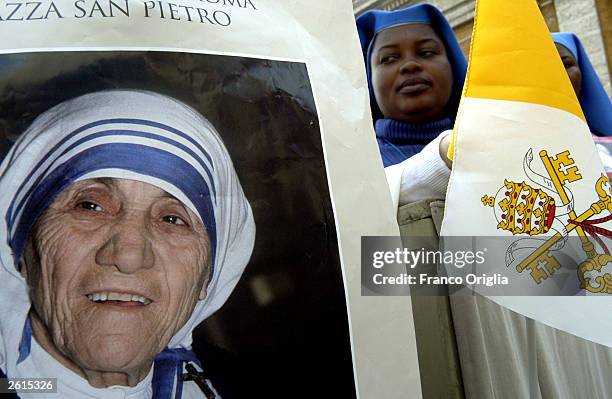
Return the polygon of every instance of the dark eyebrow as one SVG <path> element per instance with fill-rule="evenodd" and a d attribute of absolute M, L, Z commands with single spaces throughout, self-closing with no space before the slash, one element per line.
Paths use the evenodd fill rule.
<path fill-rule="evenodd" d="M 185 208 L 187 207 L 183 202 L 173 195 L 163 190 L 163 192 L 159 194 L 156 198 L 159 199 L 168 199 L 174 201 L 175 201 Z"/>
<path fill-rule="evenodd" d="M 396 44 L 389 44 L 384 46 L 383 46 L 376 49 L 377 52 L 379 52 L 385 49 L 390 48 L 397 48 L 400 46 Z"/>
<path fill-rule="evenodd" d="M 95 181 L 108 187 L 109 188 L 116 187 L 116 181 L 120 178 L 106 177 L 100 177 L 98 178 L 94 178 Z M 173 195 L 163 190 L 163 192 L 157 197 L 160 198 L 166 198 L 174 200 L 182 204 L 184 204 L 180 200 Z"/>
<path fill-rule="evenodd" d="M 443 43 L 438 38 L 434 37 L 426 37 L 421 39 L 420 39 L 415 42 L 416 45 L 422 45 L 431 42 L 438 45 L 443 46 Z M 379 52 L 383 50 L 388 48 L 392 48 L 394 49 L 399 47 L 399 44 L 395 43 L 390 43 L 392 44 L 387 44 L 376 49 L 376 52 Z"/>
<path fill-rule="evenodd" d="M 424 38 L 417 41 L 416 44 L 419 45 L 425 44 L 429 42 L 440 45 L 444 45 L 443 44 L 438 38 L 432 37 L 427 37 L 429 38 Z"/>
<path fill-rule="evenodd" d="M 79 187 L 80 188 L 83 186 L 88 186 L 86 187 L 92 186 L 98 184 L 102 185 L 109 189 L 113 188 L 115 185 L 114 180 L 113 178 L 105 177 L 97 177 L 95 178 L 82 180 L 75 182 L 73 186 Z"/>
<path fill-rule="evenodd" d="M 182 204 L 182 202 L 177 198 L 173 195 L 165 191 L 163 191 L 163 193 L 158 197 L 161 198 L 166 198 L 171 199 L 177 201 Z"/>

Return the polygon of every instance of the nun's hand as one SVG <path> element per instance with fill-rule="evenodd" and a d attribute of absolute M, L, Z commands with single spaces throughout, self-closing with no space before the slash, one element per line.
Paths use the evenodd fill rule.
<path fill-rule="evenodd" d="M 449 169 L 452 169 L 452 161 L 448 156 L 448 150 L 450 145 L 451 139 L 452 134 L 448 134 L 440 140 L 439 150 L 440 152 L 440 156 L 445 163 Z"/>

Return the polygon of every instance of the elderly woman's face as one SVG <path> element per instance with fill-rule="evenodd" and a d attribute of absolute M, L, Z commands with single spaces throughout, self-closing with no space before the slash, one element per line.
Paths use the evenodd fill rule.
<path fill-rule="evenodd" d="M 148 373 L 153 357 L 165 347 L 171 338 L 189 318 L 199 297 L 203 297 L 210 267 L 210 241 L 199 218 L 175 198 L 153 185 L 132 180 L 105 178 L 85 180 L 75 183 L 61 193 L 41 216 L 30 238 L 25 257 L 26 271 L 34 308 L 49 332 L 54 345 L 59 351 L 82 369 L 130 373 L 144 367 Z"/>
<path fill-rule="evenodd" d="M 375 40 L 371 58 L 371 80 L 377 103 L 385 118 L 413 122 L 425 122 L 443 117 L 452 91 L 452 72 L 444 44 L 430 25 L 422 24 L 398 25 L 379 32 Z"/>

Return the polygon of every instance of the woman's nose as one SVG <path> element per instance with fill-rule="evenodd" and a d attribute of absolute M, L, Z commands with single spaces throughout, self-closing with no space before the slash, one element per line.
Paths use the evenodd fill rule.
<path fill-rule="evenodd" d="M 154 264 L 154 254 L 152 244 L 145 221 L 138 217 L 132 217 L 119 221 L 112 227 L 110 235 L 108 239 L 96 253 L 96 261 L 99 265 L 114 266 L 123 273 L 131 274 L 143 269 L 151 268 Z"/>
<path fill-rule="evenodd" d="M 403 61 L 400 66 L 400 72 L 403 73 L 410 73 L 422 70 L 422 66 L 418 61 L 413 58 L 410 58 Z"/>

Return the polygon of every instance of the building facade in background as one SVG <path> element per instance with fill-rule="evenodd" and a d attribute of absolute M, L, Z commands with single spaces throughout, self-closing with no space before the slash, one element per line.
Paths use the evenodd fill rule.
<path fill-rule="evenodd" d="M 609 96 L 612 95 L 611 77 L 612 73 L 612 3 L 608 0 L 537 0 L 543 15 L 551 31 L 567 31 L 575 33 L 581 40 Z M 473 24 L 475 5 L 475 0 L 432 0 L 428 2 L 437 6 L 444 14 L 455 31 L 465 54 L 468 55 Z M 356 16 L 369 9 L 377 9 L 394 10 L 423 2 L 412 0 L 353 0 L 353 5 Z"/>

